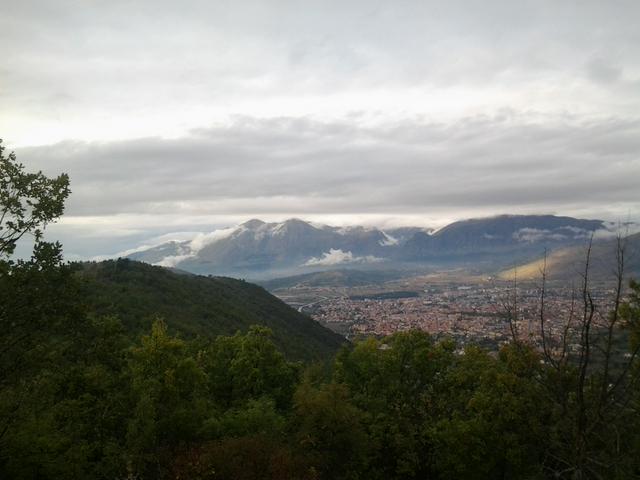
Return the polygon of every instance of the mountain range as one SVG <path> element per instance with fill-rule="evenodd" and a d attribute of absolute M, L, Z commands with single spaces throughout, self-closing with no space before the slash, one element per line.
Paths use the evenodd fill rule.
<path fill-rule="evenodd" d="M 386 229 L 358 226 L 338 227 L 313 223 L 294 218 L 281 222 L 269 223 L 254 219 L 233 227 L 199 235 L 192 240 L 167 242 L 132 253 L 127 258 L 201 274 L 226 275 L 253 278 L 266 278 L 339 268 L 380 269 L 400 269 L 441 266 L 471 266 L 479 269 L 489 264 L 493 267 L 534 260 L 546 249 L 550 251 L 583 244 L 593 235 L 597 238 L 612 237 L 613 227 L 601 220 L 589 220 L 549 215 L 502 215 L 494 217 L 465 220 L 452 223 L 438 230 L 413 227 Z"/>

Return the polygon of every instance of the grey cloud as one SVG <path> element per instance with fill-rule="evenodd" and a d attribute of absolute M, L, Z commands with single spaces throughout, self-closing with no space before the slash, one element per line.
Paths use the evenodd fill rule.
<path fill-rule="evenodd" d="M 622 68 L 600 57 L 596 57 L 589 61 L 586 66 L 587 72 L 590 78 L 597 82 L 605 84 L 609 84 L 617 82 L 622 77 Z"/>
<path fill-rule="evenodd" d="M 45 147 L 33 147 L 17 152 L 22 161 L 50 172 L 65 171 L 71 175 L 73 192 L 68 211 L 68 215 L 165 214 L 185 212 L 229 214 L 297 212 L 301 213 L 426 213 L 435 209 L 445 211 L 470 205 L 496 208 L 507 206 L 562 210 L 563 205 L 595 206 L 604 202 L 638 204 L 637 181 L 640 176 L 637 139 L 640 135 L 640 122 L 620 120 L 585 122 L 547 121 L 543 126 L 523 115 L 506 120 L 484 117 L 443 124 L 416 124 L 414 120 L 375 127 L 339 122 L 330 124 L 303 119 L 239 119 L 236 125 L 199 130 L 189 137 L 171 140 L 154 138 L 108 143 L 65 142 Z"/>

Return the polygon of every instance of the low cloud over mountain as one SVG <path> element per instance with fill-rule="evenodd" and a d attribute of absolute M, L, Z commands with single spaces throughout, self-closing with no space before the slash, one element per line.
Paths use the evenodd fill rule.
<path fill-rule="evenodd" d="M 351 251 L 344 252 L 340 249 L 330 249 L 329 252 L 324 252 L 320 258 L 313 257 L 303 264 L 303 266 L 326 266 L 362 264 L 371 263 L 376 263 L 384 261 L 384 259 L 370 255 L 358 257 L 353 255 Z"/>

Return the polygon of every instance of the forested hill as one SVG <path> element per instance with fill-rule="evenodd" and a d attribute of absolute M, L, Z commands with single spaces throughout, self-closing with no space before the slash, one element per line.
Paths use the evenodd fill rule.
<path fill-rule="evenodd" d="M 261 325 L 272 329 L 274 341 L 290 359 L 306 361 L 331 357 L 346 339 L 325 328 L 305 315 L 299 313 L 259 286 L 240 280 L 217 277 L 207 277 L 177 273 L 164 268 L 125 259 L 76 264 L 77 274 L 85 279 L 86 297 L 90 310 L 100 315 L 115 315 L 119 317 L 127 329 L 133 333 L 147 332 L 154 318 L 160 317 L 164 319 L 172 331 L 181 333 L 182 337 L 227 335 L 246 330 L 252 325 Z"/>

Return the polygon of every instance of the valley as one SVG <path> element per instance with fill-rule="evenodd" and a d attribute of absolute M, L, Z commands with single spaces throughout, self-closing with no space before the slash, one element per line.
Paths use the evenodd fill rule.
<path fill-rule="evenodd" d="M 168 243 L 133 254 L 131 258 L 198 274 L 233 276 L 255 281 L 299 312 L 309 315 L 320 324 L 350 340 L 364 336 L 382 337 L 393 333 L 417 329 L 437 337 L 450 336 L 460 345 L 477 344 L 496 350 L 513 337 L 505 312 L 505 303 L 514 293 L 513 285 L 516 278 L 519 309 L 516 328 L 531 342 L 538 343 L 539 282 L 542 266 L 546 263 L 549 285 L 546 314 L 550 333 L 560 336 L 570 312 L 575 288 L 579 287 L 588 243 L 592 242 L 590 270 L 594 292 L 602 312 L 609 308 L 605 301 L 611 287 L 618 233 L 623 227 L 628 234 L 636 225 L 613 225 L 603 221 L 548 215 L 501 215 L 458 221 L 438 230 L 411 227 L 385 230 L 363 226 L 336 227 L 291 219 L 276 224 L 253 220 L 190 242 Z M 640 233 L 625 236 L 626 270 L 631 278 L 640 274 Z"/>
<path fill-rule="evenodd" d="M 382 337 L 396 333 L 415 329 L 427 332 L 437 338 L 446 337 L 454 338 L 459 346 L 480 345 L 495 350 L 510 341 L 512 336 L 505 306 L 511 300 L 514 293 L 513 278 L 509 280 L 499 276 L 468 274 L 463 269 L 415 276 L 365 285 L 317 285 L 300 283 L 272 289 L 272 293 L 300 311 L 308 314 L 322 325 L 352 340 L 365 336 Z M 539 327 L 540 285 L 537 280 L 523 279 L 517 286 L 519 313 L 516 325 L 520 334 L 535 344 L 540 342 Z M 550 281 L 545 308 L 548 333 L 560 339 L 575 300 L 571 284 L 561 279 Z M 611 279 L 601 279 L 594 284 L 594 298 L 602 311 L 607 311 L 613 285 Z M 286 284 L 281 278 L 280 285 Z"/>

